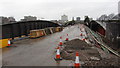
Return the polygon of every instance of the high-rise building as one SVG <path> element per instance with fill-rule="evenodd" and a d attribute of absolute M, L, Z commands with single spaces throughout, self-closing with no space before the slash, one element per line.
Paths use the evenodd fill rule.
<path fill-rule="evenodd" d="M 120 14 L 120 0 L 118 3 L 118 14 Z"/>
<path fill-rule="evenodd" d="M 66 15 L 62 15 L 61 18 L 62 23 L 63 22 L 67 22 L 68 20 L 68 16 Z"/>
<path fill-rule="evenodd" d="M 76 20 L 78 22 L 80 22 L 80 17 L 77 17 Z"/>
<path fill-rule="evenodd" d="M 74 17 L 72 17 L 72 21 L 74 21 Z"/>

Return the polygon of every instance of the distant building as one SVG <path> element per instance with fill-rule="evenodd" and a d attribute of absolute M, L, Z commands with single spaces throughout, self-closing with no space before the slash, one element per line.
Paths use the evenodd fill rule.
<path fill-rule="evenodd" d="M 74 17 L 72 17 L 72 21 L 74 21 Z"/>
<path fill-rule="evenodd" d="M 0 25 L 4 24 L 8 24 L 9 22 L 8 18 L 6 17 L 2 17 L 1 15 L 0 20 Z"/>
<path fill-rule="evenodd" d="M 51 20 L 51 22 L 58 23 L 58 21 L 56 20 Z"/>
<path fill-rule="evenodd" d="M 76 17 L 76 21 L 79 22 L 80 22 L 80 17 Z"/>
<path fill-rule="evenodd" d="M 61 18 L 61 22 L 65 23 L 66 22 L 68 21 L 68 16 L 66 15 L 62 15 Z"/>
<path fill-rule="evenodd" d="M 89 18 L 90 21 L 94 20 L 92 19 L 94 18 Z"/>
<path fill-rule="evenodd" d="M 20 19 L 20 21 L 27 21 L 24 19 Z"/>
<path fill-rule="evenodd" d="M 1 16 L 0 19 L 0 25 L 13 23 L 15 22 L 15 18 L 11 17 L 5 17 Z"/>
<path fill-rule="evenodd" d="M 21 21 L 33 21 L 37 20 L 37 17 L 33 16 L 24 16 L 24 19 L 21 19 Z"/>
<path fill-rule="evenodd" d="M 118 3 L 118 14 L 120 14 L 120 0 Z"/>
<path fill-rule="evenodd" d="M 14 17 L 8 17 L 8 20 L 11 22 L 15 22 L 16 21 Z"/>

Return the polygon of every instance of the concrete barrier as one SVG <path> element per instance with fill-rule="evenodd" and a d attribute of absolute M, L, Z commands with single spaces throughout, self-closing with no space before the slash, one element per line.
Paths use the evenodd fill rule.
<path fill-rule="evenodd" d="M 48 28 L 50 29 L 51 34 L 55 33 L 53 31 L 53 27 Z"/>
<path fill-rule="evenodd" d="M 52 34 L 49 28 L 45 28 L 45 31 L 46 35 Z"/>
<path fill-rule="evenodd" d="M 31 30 L 30 33 L 30 38 L 35 38 L 39 37 L 44 36 L 46 35 L 46 31 L 45 33 L 44 29 L 40 29 L 38 30 Z"/>
<path fill-rule="evenodd" d="M 55 27 L 52 28 L 54 34 L 55 33 L 56 33 L 55 29 L 57 28 Z"/>
<path fill-rule="evenodd" d="M 35 30 L 31 30 L 30 33 L 30 38 L 35 38 L 39 37 L 44 36 L 55 33 L 55 32 L 59 32 L 63 30 L 63 28 L 61 27 L 50 27 L 48 28 Z"/>
<path fill-rule="evenodd" d="M 4 48 L 4 47 L 8 46 L 8 39 L 0 39 L 0 48 Z"/>
<path fill-rule="evenodd" d="M 64 29 L 61 27 L 57 27 L 55 31 L 58 32 L 62 31 Z"/>
<path fill-rule="evenodd" d="M 39 37 L 39 30 L 31 30 L 30 33 L 30 38 L 35 38 Z"/>
<path fill-rule="evenodd" d="M 44 29 L 40 29 L 39 32 L 40 33 L 39 36 L 45 36 L 45 34 Z"/>

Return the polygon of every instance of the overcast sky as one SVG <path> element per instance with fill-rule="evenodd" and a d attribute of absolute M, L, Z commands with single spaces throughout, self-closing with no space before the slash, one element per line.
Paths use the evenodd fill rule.
<path fill-rule="evenodd" d="M 103 14 L 107 14 L 114 13 L 116 14 L 118 11 L 118 1 L 120 1 L 120 0 L 1 0 L 0 3 L 0 16 L 12 16 L 16 18 L 18 20 L 22 18 L 24 17 L 22 16 L 28 15 L 37 16 L 39 18 L 44 17 L 42 18 L 49 19 L 55 19 L 59 20 L 61 16 L 61 15 L 65 14 L 68 15 L 70 21 L 72 18 L 73 17 L 78 17 L 78 16 L 82 18 L 84 18 L 85 15 L 87 15 L 93 18 L 96 18 Z"/>

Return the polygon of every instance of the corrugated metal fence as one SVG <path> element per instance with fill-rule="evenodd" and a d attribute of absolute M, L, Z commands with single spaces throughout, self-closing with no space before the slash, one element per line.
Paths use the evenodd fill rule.
<path fill-rule="evenodd" d="M 36 20 L 38 21 L 31 21 L 21 22 L 17 22 L 12 24 L 0 25 L 0 29 L 2 26 L 2 35 L 0 35 L 0 38 L 3 39 L 8 38 L 21 37 L 22 35 L 26 35 L 27 36 L 30 32 L 30 30 L 39 29 L 41 29 L 49 27 L 55 27 L 60 26 L 58 24 L 48 21 Z"/>

